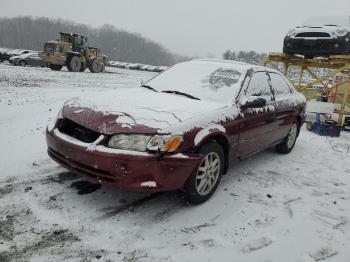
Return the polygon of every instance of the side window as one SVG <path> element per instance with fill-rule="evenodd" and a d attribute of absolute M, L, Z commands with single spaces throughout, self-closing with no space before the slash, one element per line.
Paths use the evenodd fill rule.
<path fill-rule="evenodd" d="M 63 53 L 64 49 L 64 47 L 62 46 L 59 47 L 59 52 L 62 53 Z"/>
<path fill-rule="evenodd" d="M 285 80 L 279 75 L 275 73 L 270 73 L 271 83 L 273 89 L 275 94 L 275 96 L 279 96 L 289 94 L 291 93 L 291 90 L 289 86 Z"/>
<path fill-rule="evenodd" d="M 248 87 L 245 93 L 246 96 L 261 96 L 268 100 L 272 100 L 272 95 L 268 76 L 266 72 L 256 72 L 258 73 L 254 73 L 250 80 Z"/>

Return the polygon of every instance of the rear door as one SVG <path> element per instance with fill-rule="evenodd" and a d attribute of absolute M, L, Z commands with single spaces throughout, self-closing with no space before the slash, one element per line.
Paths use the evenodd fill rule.
<path fill-rule="evenodd" d="M 269 76 L 268 76 L 267 72 L 262 71 L 256 72 L 252 75 L 248 85 L 243 94 L 247 97 L 253 96 L 257 97 L 261 97 L 265 99 L 267 104 L 262 108 L 255 108 L 241 109 L 242 118 L 239 127 L 240 131 L 238 151 L 238 156 L 243 157 L 261 150 L 269 146 L 273 141 L 273 135 L 275 122 L 274 97 L 271 89 Z"/>
<path fill-rule="evenodd" d="M 275 95 L 276 117 L 276 131 L 274 134 L 274 139 L 277 141 L 282 139 L 286 137 L 290 129 L 291 125 L 296 118 L 296 104 L 293 99 L 294 95 L 289 85 L 285 79 L 278 73 L 270 72 L 269 75 L 271 80 L 271 84 L 273 91 Z"/>

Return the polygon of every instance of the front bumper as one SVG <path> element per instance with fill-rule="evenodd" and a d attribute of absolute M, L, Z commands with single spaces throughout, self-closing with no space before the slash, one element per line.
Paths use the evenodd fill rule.
<path fill-rule="evenodd" d="M 64 138 L 65 135 L 56 129 L 52 132 L 47 131 L 46 137 L 48 148 L 48 153 L 51 158 L 67 169 L 76 174 L 83 176 L 96 183 L 107 184 L 119 188 L 123 188 L 143 192 L 155 192 L 176 190 L 183 187 L 184 183 L 201 161 L 202 155 L 186 155 L 181 154 L 175 155 L 163 155 L 123 150 L 115 150 L 99 145 L 91 150 L 91 144 L 80 142 L 75 143 Z"/>
<path fill-rule="evenodd" d="M 297 54 L 311 57 L 318 56 L 341 55 L 345 55 L 350 54 L 350 41 L 348 37 L 333 39 L 314 39 L 298 38 L 294 38 L 286 37 L 284 41 L 283 52 L 289 54 Z"/>

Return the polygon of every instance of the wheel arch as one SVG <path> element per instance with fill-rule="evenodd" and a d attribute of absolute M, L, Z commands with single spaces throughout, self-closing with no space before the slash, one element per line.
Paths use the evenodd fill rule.
<path fill-rule="evenodd" d="M 225 159 L 224 160 L 224 169 L 223 171 L 224 175 L 227 171 L 229 166 L 229 157 L 230 151 L 229 142 L 225 132 L 223 132 L 223 126 L 219 126 L 217 127 L 209 127 L 198 132 L 195 138 L 195 151 L 198 152 L 199 148 L 208 142 L 215 142 L 217 143 L 223 148 L 224 152 Z M 204 136 L 203 133 L 207 133 Z"/>

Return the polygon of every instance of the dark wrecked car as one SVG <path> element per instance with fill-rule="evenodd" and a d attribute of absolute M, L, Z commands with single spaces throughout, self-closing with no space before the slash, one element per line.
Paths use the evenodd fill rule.
<path fill-rule="evenodd" d="M 205 202 L 215 191 L 222 175 L 227 171 L 230 162 L 237 158 L 242 158 L 275 145 L 277 151 L 284 154 L 289 153 L 293 148 L 304 119 L 305 98 L 295 90 L 290 82 L 280 73 L 271 69 L 237 62 L 217 60 L 194 60 L 178 64 L 153 78 L 139 88 L 127 88 L 90 95 L 84 98 L 75 98 L 65 103 L 55 122 L 47 130 L 48 153 L 50 157 L 66 168 L 95 182 L 132 190 L 152 192 L 183 189 L 189 201 L 193 203 Z"/>
<path fill-rule="evenodd" d="M 16 56 L 10 58 L 9 62 L 15 65 L 24 66 L 30 66 L 43 67 L 47 67 L 47 62 L 43 60 L 39 57 L 38 53 L 31 53 L 27 54 Z"/>
<path fill-rule="evenodd" d="M 350 17 L 334 16 L 323 16 L 319 17 L 312 17 L 302 25 L 290 30 L 285 37 L 284 42 L 283 52 L 292 55 L 296 54 L 305 56 L 306 58 L 310 58 L 319 56 L 340 55 L 346 55 L 350 54 Z"/>
<path fill-rule="evenodd" d="M 6 52 L 3 53 L 1 59 L 2 61 L 9 60 L 11 57 L 16 56 L 22 55 L 30 53 L 33 53 L 34 51 L 18 49 L 14 49 L 16 50 L 10 50 Z"/>

